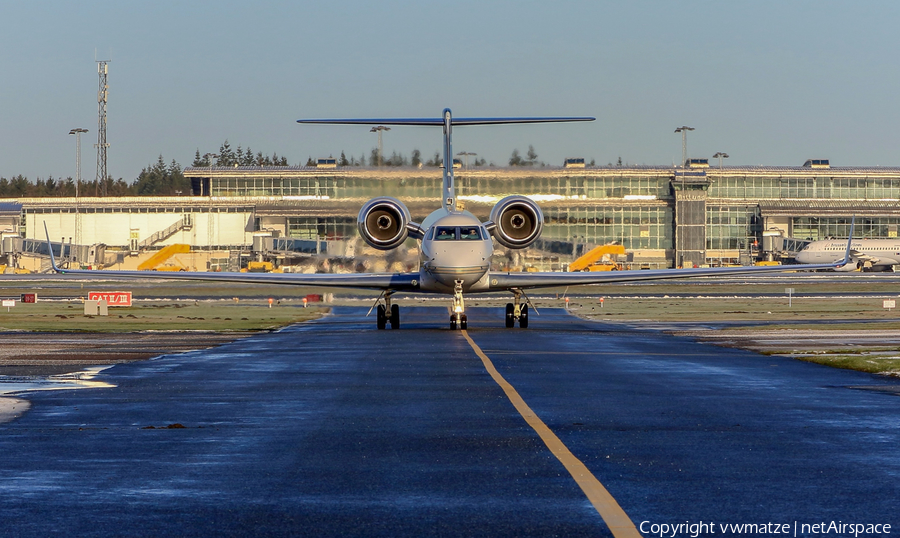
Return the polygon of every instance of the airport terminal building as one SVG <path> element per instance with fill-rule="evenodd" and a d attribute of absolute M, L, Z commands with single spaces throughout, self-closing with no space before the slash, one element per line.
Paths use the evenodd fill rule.
<path fill-rule="evenodd" d="M 797 244 L 784 238 L 814 240 L 829 237 L 847 237 L 851 217 L 857 216 L 856 237 L 896 238 L 900 219 L 900 168 L 831 167 L 827 160 L 810 160 L 798 167 L 709 166 L 706 160 L 690 160 L 684 168 L 667 166 L 498 168 L 484 167 L 456 170 L 457 196 L 463 207 L 485 221 L 494 204 L 509 193 L 529 196 L 541 206 L 546 220 L 541 240 L 524 252 L 499 252 L 494 266 L 561 270 L 589 247 L 616 241 L 627 247 L 634 268 L 750 263 L 761 258 L 786 259 Z M 420 221 L 439 205 L 441 174 L 440 168 L 381 168 L 335 167 L 329 162 L 317 167 L 188 167 L 183 174 L 192 181 L 192 194 L 175 197 L 85 198 L 76 199 L 40 198 L 0 201 L 21 206 L 18 226 L 12 232 L 27 241 L 42 241 L 45 221 L 53 238 L 61 237 L 75 245 L 105 245 L 108 250 L 135 251 L 188 242 L 196 249 L 215 252 L 260 250 L 260 236 L 285 241 L 267 244 L 269 249 L 302 251 L 333 257 L 352 257 L 363 252 L 355 224 L 359 207 L 374 196 L 395 196 L 409 207 L 414 221 Z"/>

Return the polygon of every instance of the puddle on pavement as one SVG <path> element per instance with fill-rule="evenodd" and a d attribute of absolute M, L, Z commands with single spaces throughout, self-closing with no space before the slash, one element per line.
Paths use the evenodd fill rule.
<path fill-rule="evenodd" d="M 0 395 L 12 395 L 24 392 L 42 390 L 65 390 L 87 388 L 110 388 L 116 385 L 94 379 L 98 374 L 113 365 L 104 365 L 102 366 L 90 367 L 77 372 L 44 376 L 20 376 L 0 375 Z"/>
<path fill-rule="evenodd" d="M 862 390 L 878 392 L 896 395 L 900 396 L 900 386 L 892 385 L 877 385 L 869 386 L 862 385 L 858 386 L 846 386 L 846 388 L 858 390 Z"/>

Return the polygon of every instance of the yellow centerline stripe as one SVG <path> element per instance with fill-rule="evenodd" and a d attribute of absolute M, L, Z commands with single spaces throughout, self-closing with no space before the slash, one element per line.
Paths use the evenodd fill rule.
<path fill-rule="evenodd" d="M 641 537 L 635 525 L 604 486 L 528 406 L 512 385 L 508 383 L 496 369 L 491 361 L 469 335 L 465 329 L 461 332 L 482 362 L 490 375 L 503 390 L 518 412 L 535 431 L 557 459 L 561 462 L 585 494 L 616 538 Z"/>
<path fill-rule="evenodd" d="M 597 351 L 579 352 L 544 351 L 536 350 L 529 350 L 529 354 L 534 355 L 579 355 L 602 356 L 608 355 L 613 356 L 622 356 L 623 354 L 617 351 L 607 352 Z M 696 357 L 721 357 L 721 353 L 698 353 L 688 352 L 681 354 L 674 350 L 672 352 L 660 353 L 642 353 L 641 356 L 654 356 L 677 357 L 683 356 Z M 487 351 L 496 355 L 521 355 L 521 351 L 489 350 Z"/>

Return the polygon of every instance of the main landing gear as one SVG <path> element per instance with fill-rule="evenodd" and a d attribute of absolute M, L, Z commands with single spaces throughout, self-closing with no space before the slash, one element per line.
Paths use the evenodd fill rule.
<path fill-rule="evenodd" d="M 527 304 L 522 304 L 520 300 L 522 293 L 517 290 L 513 290 L 514 296 L 514 303 L 507 303 L 506 308 L 506 315 L 505 319 L 506 323 L 506 328 L 513 328 L 518 320 L 520 328 L 524 329 L 528 327 L 528 318 L 529 310 Z"/>
<path fill-rule="evenodd" d="M 386 292 L 384 295 L 384 304 L 378 304 L 376 309 L 377 321 L 377 327 L 380 331 L 386 329 L 386 325 L 390 323 L 392 329 L 400 329 L 400 315 L 399 306 L 391 303 L 391 292 Z"/>
<path fill-rule="evenodd" d="M 467 317 L 463 310 L 465 310 L 464 299 L 462 293 L 462 281 L 458 280 L 455 282 L 453 302 L 452 312 L 450 318 L 450 329 L 455 331 L 458 327 L 461 330 L 467 330 Z"/>

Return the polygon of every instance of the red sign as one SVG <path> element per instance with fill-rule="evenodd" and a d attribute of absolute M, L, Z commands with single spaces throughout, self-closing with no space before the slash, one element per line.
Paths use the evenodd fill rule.
<path fill-rule="evenodd" d="M 37 294 L 35 293 L 23 293 L 25 294 L 21 294 L 20 299 L 22 303 L 36 303 L 37 299 Z"/>
<path fill-rule="evenodd" d="M 94 301 L 105 300 L 109 306 L 117 306 L 128 307 L 132 306 L 132 292 L 128 291 L 114 291 L 112 292 L 89 292 L 88 299 Z"/>

